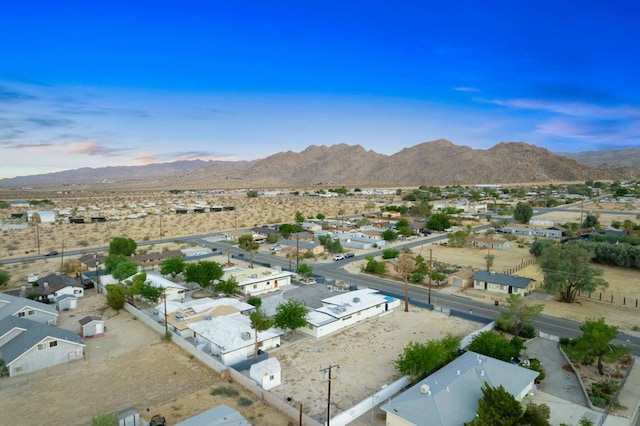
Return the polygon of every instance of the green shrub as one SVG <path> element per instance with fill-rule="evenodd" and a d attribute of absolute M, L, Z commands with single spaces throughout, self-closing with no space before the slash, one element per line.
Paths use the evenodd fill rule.
<path fill-rule="evenodd" d="M 222 387 L 215 388 L 211 391 L 211 395 L 215 396 L 219 395 L 222 396 L 231 397 L 235 397 L 239 395 L 239 392 L 235 389 L 231 387 L 230 387 L 220 386 Z"/>
<path fill-rule="evenodd" d="M 539 375 L 537 378 L 538 381 L 543 381 L 546 377 L 546 372 L 544 368 L 538 359 L 530 359 L 530 364 L 529 369 L 530 369 L 539 373 Z"/>
<path fill-rule="evenodd" d="M 242 407 L 247 407 L 253 404 L 253 402 L 252 400 L 245 397 L 241 397 L 239 398 L 238 399 L 238 405 Z"/>

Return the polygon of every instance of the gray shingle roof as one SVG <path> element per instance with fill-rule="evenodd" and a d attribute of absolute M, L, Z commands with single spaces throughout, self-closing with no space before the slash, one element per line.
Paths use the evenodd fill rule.
<path fill-rule="evenodd" d="M 28 307 L 49 313 L 55 316 L 59 315 L 52 306 L 39 302 L 22 297 L 18 297 L 7 293 L 0 293 L 0 320 L 8 316 L 14 315 L 25 307 Z"/>
<path fill-rule="evenodd" d="M 72 331 L 39 323 L 26 319 L 10 316 L 0 320 L 0 336 L 3 336 L 12 330 L 17 328 L 23 330 L 25 330 L 4 344 L 0 349 L 0 353 L 6 365 L 10 364 L 20 356 L 47 337 L 59 340 L 62 340 L 84 346 L 82 339 Z"/>
<path fill-rule="evenodd" d="M 525 288 L 530 284 L 531 278 L 522 277 L 500 273 L 481 270 L 477 272 L 474 276 L 474 280 L 492 283 L 514 287 L 519 288 Z"/>
<path fill-rule="evenodd" d="M 84 288 L 77 279 L 64 275 L 54 274 L 50 274 L 39 279 L 34 284 L 36 285 L 28 285 L 25 290 L 26 294 L 33 294 L 39 296 L 50 295 L 61 289 L 69 286 L 73 287 Z M 19 296 L 22 290 L 20 289 L 14 289 L 6 292 L 6 293 Z"/>
<path fill-rule="evenodd" d="M 512 395 L 517 396 L 530 385 L 539 373 L 519 366 L 481 355 L 468 351 L 433 374 L 407 390 L 381 407 L 385 411 L 400 417 L 412 424 L 421 425 L 427 424 L 431 426 L 458 426 L 473 419 L 478 407 L 478 401 L 482 396 L 481 388 L 485 382 L 494 387 L 501 385 Z M 429 392 L 423 394 L 420 388 L 427 384 Z"/>
<path fill-rule="evenodd" d="M 88 324 L 94 321 L 104 321 L 102 317 L 98 316 L 87 316 L 79 320 L 80 325 L 83 326 Z"/>

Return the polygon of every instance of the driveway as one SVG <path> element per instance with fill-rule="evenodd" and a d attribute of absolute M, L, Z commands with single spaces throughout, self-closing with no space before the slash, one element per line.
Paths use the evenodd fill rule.
<path fill-rule="evenodd" d="M 528 358 L 535 358 L 539 360 L 543 366 L 546 372 L 546 379 L 542 382 L 541 391 L 546 393 L 578 405 L 586 406 L 587 402 L 575 374 L 565 370 L 563 368 L 567 363 L 559 349 L 557 343 L 546 339 L 536 338 L 527 342 L 525 352 Z"/>

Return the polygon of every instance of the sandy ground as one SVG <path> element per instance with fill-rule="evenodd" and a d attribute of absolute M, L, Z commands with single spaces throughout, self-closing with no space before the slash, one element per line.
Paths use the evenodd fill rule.
<path fill-rule="evenodd" d="M 43 409 L 52 424 L 86 425 L 97 412 L 116 412 L 134 405 L 148 421 L 153 414 L 162 414 L 172 424 L 221 404 L 227 404 L 237 409 L 255 425 L 287 425 L 288 417 L 260 401 L 239 386 L 222 379 L 219 375 L 193 359 L 175 345 L 162 342 L 158 335 L 124 311 L 117 312 L 105 308 L 102 294 L 81 298 L 78 311 L 62 312 L 59 324 L 75 331 L 79 329 L 78 320 L 88 314 L 104 315 L 108 332 L 102 337 L 86 339 L 86 360 L 37 372 L 28 376 L 0 379 L 0 425 L 41 425 Z M 210 395 L 211 390 L 220 386 L 229 386 L 238 390 L 239 396 L 230 398 Z M 237 404 L 241 396 L 253 402 L 249 407 L 242 407 Z"/>
<path fill-rule="evenodd" d="M 283 368 L 283 384 L 272 391 L 284 398 L 291 396 L 294 404 L 302 403 L 306 413 L 321 421 L 326 420 L 327 381 L 320 370 L 337 363 L 341 368 L 334 372 L 331 391 L 332 409 L 335 413 L 345 410 L 376 392 L 384 385 L 392 382 L 401 376 L 394 367 L 393 362 L 410 341 L 424 342 L 451 334 L 461 337 L 480 327 L 479 324 L 421 309 L 411 308 L 409 313 L 404 312 L 402 307 L 398 307 L 390 314 L 371 319 L 337 334 L 320 339 L 307 339 L 290 347 L 283 347 L 274 351 L 270 351 L 270 355 L 279 359 Z"/>

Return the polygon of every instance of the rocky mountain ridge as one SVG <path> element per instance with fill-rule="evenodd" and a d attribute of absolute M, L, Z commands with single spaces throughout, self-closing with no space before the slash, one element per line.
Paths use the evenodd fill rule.
<path fill-rule="evenodd" d="M 45 187 L 72 185 L 115 185 L 145 188 L 221 188 L 329 185 L 397 186 L 490 183 L 510 183 L 623 179 L 637 178 L 640 174 L 640 168 L 617 165 L 588 166 L 575 160 L 523 142 L 502 142 L 486 150 L 457 145 L 442 139 L 405 148 L 391 155 L 380 154 L 357 145 L 310 146 L 298 153 L 290 151 L 280 152 L 260 160 L 231 162 L 198 160 L 125 167 L 85 168 L 61 172 L 0 180 L 0 188 Z M 605 151 L 601 158 L 607 158 Z"/>

